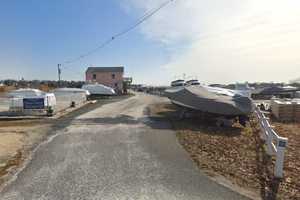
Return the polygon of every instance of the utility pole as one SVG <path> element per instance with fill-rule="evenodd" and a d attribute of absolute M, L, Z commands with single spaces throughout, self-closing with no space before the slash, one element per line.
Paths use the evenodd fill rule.
<path fill-rule="evenodd" d="M 60 69 L 61 65 L 62 64 L 58 64 L 58 84 L 60 87 L 61 79 L 61 67 Z"/>

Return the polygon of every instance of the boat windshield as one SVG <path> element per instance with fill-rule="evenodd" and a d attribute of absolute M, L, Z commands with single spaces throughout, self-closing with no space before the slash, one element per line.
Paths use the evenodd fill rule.
<path fill-rule="evenodd" d="M 175 80 L 177 81 L 173 81 L 171 84 L 172 87 L 179 86 L 184 86 L 185 85 L 185 81 L 183 80 Z"/>

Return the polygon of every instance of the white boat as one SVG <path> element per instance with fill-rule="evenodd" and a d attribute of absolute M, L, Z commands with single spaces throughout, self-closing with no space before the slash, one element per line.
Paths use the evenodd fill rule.
<path fill-rule="evenodd" d="M 8 95 L 10 97 L 37 97 L 45 95 L 46 93 L 42 91 L 37 89 L 27 88 L 21 88 L 23 89 L 19 89 L 9 92 Z"/>
<path fill-rule="evenodd" d="M 248 83 L 236 83 L 235 88 L 235 90 L 233 90 L 241 95 L 249 97 L 251 97 L 252 93 L 254 90 L 254 88 L 250 87 L 249 87 Z"/>
<path fill-rule="evenodd" d="M 111 88 L 101 84 L 86 84 L 82 86 L 82 89 L 88 90 L 91 95 L 98 95 L 109 96 L 114 95 L 116 94 L 113 88 Z"/>
<path fill-rule="evenodd" d="M 185 85 L 185 81 L 181 79 L 176 80 L 171 82 L 171 87 L 177 87 L 184 86 Z"/>
<path fill-rule="evenodd" d="M 192 85 L 200 85 L 200 82 L 196 79 L 191 79 L 193 80 L 189 80 L 185 82 L 186 87 L 187 86 Z"/>
<path fill-rule="evenodd" d="M 174 87 L 170 88 L 165 91 L 165 95 L 175 104 L 182 107 L 193 110 L 197 110 L 205 113 L 209 113 L 228 117 L 247 116 L 253 111 L 253 107 L 252 100 L 248 97 L 241 95 L 233 90 L 229 90 L 221 88 L 213 87 L 202 85 L 189 85 L 182 87 Z"/>

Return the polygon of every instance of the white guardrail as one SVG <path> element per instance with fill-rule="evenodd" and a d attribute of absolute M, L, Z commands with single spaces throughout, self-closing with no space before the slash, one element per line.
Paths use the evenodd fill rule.
<path fill-rule="evenodd" d="M 267 147 L 266 152 L 268 155 L 276 157 L 274 173 L 275 177 L 279 178 L 283 178 L 283 174 L 284 156 L 285 149 L 287 145 L 288 139 L 284 137 L 280 137 L 273 129 L 269 122 L 269 118 L 265 117 L 265 115 L 260 111 L 259 107 L 255 106 L 255 114 L 259 122 L 262 133 L 262 138 L 265 142 Z"/>

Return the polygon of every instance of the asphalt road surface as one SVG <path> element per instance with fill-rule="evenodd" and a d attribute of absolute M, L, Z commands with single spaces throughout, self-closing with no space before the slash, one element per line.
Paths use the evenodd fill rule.
<path fill-rule="evenodd" d="M 51 140 L 39 146 L 32 159 L 11 184 L 4 188 L 0 194 L 0 200 L 23 200 L 47 199 L 51 200 L 70 199 L 94 200 L 98 199 L 117 200 L 150 200 L 154 199 L 167 200 L 180 199 L 184 200 L 201 199 L 205 200 L 216 199 L 244 199 L 246 198 L 212 181 L 198 169 L 178 143 L 175 134 L 166 122 L 149 120 L 145 111 L 146 105 L 165 100 L 161 98 L 142 94 L 139 94 L 133 97 L 120 101 L 104 105 L 74 118 L 56 130 Z"/>

